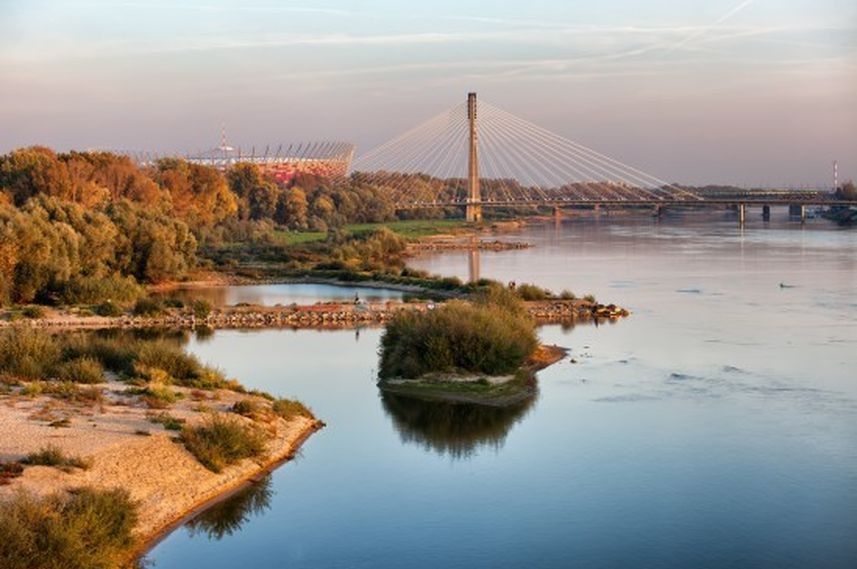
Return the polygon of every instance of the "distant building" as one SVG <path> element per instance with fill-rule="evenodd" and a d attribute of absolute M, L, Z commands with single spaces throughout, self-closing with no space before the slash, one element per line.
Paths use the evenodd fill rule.
<path fill-rule="evenodd" d="M 141 165 L 151 164 L 161 158 L 172 157 L 181 157 L 191 163 L 214 167 L 224 171 L 239 163 L 254 163 L 265 173 L 282 183 L 287 183 L 299 174 L 308 174 L 326 177 L 339 177 L 348 175 L 354 155 L 355 148 L 353 144 L 342 142 L 323 142 L 280 145 L 274 149 L 268 145 L 262 151 L 252 147 L 249 151 L 229 146 L 224 141 L 217 147 L 204 152 L 181 155 L 163 155 L 147 152 L 131 152 L 125 153 Z"/>

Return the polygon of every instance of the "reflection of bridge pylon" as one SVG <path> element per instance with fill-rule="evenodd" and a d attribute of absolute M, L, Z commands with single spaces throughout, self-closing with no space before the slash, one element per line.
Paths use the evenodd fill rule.
<path fill-rule="evenodd" d="M 471 239 L 470 247 L 468 253 L 468 278 L 470 283 L 475 283 L 481 280 L 481 265 L 479 243 L 479 239 L 475 237 Z"/>
<path fill-rule="evenodd" d="M 476 222 L 481 221 L 482 217 L 481 197 L 479 171 L 478 152 L 477 113 L 477 98 L 476 93 L 468 93 L 467 106 L 467 115 L 469 126 L 468 183 L 468 205 L 466 206 L 465 217 L 467 222 Z"/>

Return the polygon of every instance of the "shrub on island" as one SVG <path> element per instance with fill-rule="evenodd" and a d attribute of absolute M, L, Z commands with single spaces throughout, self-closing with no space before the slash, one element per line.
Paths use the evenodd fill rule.
<path fill-rule="evenodd" d="M 436 309 L 425 312 L 403 312 L 395 316 L 387 326 L 381 341 L 381 359 L 379 373 L 381 379 L 403 378 L 416 379 L 430 373 L 474 373 L 490 375 L 502 375 L 516 372 L 539 345 L 534 324 L 516 295 L 498 286 L 492 286 L 477 296 L 474 302 L 452 301 Z"/>

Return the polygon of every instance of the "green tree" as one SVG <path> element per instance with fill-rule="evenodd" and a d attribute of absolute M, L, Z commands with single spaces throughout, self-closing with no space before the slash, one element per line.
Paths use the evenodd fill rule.
<path fill-rule="evenodd" d="M 836 194 L 840 199 L 849 200 L 857 200 L 857 186 L 855 186 L 854 182 L 849 180 L 849 181 L 844 182 L 840 188 L 838 188 Z"/>
<path fill-rule="evenodd" d="M 308 218 L 308 204 L 306 194 L 300 187 L 294 187 L 289 190 L 283 191 L 280 195 L 278 199 L 274 220 L 278 223 L 286 226 L 291 229 L 298 230 L 306 229 Z"/>

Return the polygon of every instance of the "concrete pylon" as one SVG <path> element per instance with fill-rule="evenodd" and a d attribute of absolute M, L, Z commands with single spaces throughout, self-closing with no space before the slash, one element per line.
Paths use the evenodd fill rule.
<path fill-rule="evenodd" d="M 472 92 L 468 94 L 467 105 L 467 109 L 469 125 L 469 147 L 468 170 L 468 198 L 465 213 L 466 222 L 478 222 L 482 220 L 481 192 L 480 185 L 478 154 L 477 111 L 477 94 Z"/>

